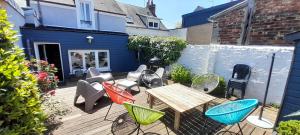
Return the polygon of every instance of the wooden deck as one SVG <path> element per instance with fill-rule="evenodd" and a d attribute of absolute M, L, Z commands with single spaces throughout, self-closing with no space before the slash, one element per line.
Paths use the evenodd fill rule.
<path fill-rule="evenodd" d="M 57 125 L 55 130 L 51 133 L 57 135 L 108 135 L 113 134 L 117 135 L 136 134 L 135 130 L 136 126 L 127 114 L 127 112 L 122 105 L 113 104 L 112 108 L 108 116 L 108 120 L 104 120 L 104 117 L 109 107 L 110 101 L 107 97 L 101 98 L 98 103 L 90 113 L 84 112 L 84 100 L 80 97 L 78 101 L 79 105 L 74 106 L 73 101 L 76 89 L 76 83 L 69 83 L 68 85 L 58 89 L 55 98 L 65 103 L 66 107 L 70 108 L 71 112 L 65 116 L 61 118 L 62 123 Z M 177 134 L 188 134 L 192 135 L 197 134 L 214 134 L 218 133 L 222 134 L 224 133 L 219 131 L 222 131 L 228 130 L 235 133 L 239 132 L 237 125 L 231 126 L 226 126 L 211 120 L 206 121 L 202 115 L 202 110 L 201 106 L 191 110 L 182 114 L 180 126 L 178 132 L 175 133 L 174 126 L 174 111 L 162 104 L 153 107 L 167 113 L 160 121 L 150 125 L 141 127 L 145 134 L 159 134 L 163 135 L 168 134 L 172 135 Z M 246 120 L 241 123 L 244 135 L 272 135 L 272 130 L 267 130 L 256 127 L 250 124 Z M 147 95 L 145 92 L 145 88 L 141 87 L 141 92 L 133 92 L 137 104 L 148 106 L 147 99 Z M 273 108 L 267 108 L 264 113 L 264 117 L 274 121 L 277 114 L 277 110 Z M 218 98 L 213 102 L 220 103 L 226 102 L 227 100 Z M 259 110 L 258 108 L 252 114 L 258 114 Z M 144 134 L 141 131 L 140 134 Z M 135 86 L 133 89 L 136 90 Z"/>

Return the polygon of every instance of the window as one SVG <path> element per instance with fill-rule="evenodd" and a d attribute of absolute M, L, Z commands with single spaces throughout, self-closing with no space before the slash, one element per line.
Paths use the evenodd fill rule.
<path fill-rule="evenodd" d="M 90 4 L 89 2 L 81 2 L 80 5 L 80 9 L 81 13 L 80 18 L 81 16 L 80 22 L 83 24 L 87 24 L 91 25 L 91 14 L 90 9 L 91 11 Z"/>
<path fill-rule="evenodd" d="M 134 24 L 133 19 L 134 18 L 130 16 L 126 16 L 126 20 L 128 24 Z"/>
<path fill-rule="evenodd" d="M 150 28 L 153 28 L 158 29 L 159 27 L 159 26 L 158 22 L 156 22 L 150 21 L 148 24 L 149 29 Z"/>
<path fill-rule="evenodd" d="M 78 23 L 79 28 L 86 28 L 90 29 L 94 27 L 94 23 L 93 16 L 94 18 L 93 11 L 94 11 L 92 0 L 76 0 L 77 13 Z"/>
<path fill-rule="evenodd" d="M 76 73 L 74 72 L 80 70 L 85 71 L 90 67 L 95 67 L 100 71 L 108 71 L 110 70 L 110 66 L 109 51 L 107 50 L 70 50 L 69 53 L 70 70 L 71 74 L 72 74 Z"/>

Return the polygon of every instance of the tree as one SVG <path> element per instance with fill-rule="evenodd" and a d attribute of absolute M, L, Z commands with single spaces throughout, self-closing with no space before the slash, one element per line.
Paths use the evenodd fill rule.
<path fill-rule="evenodd" d="M 12 26 L 7 19 L 7 15 L 5 10 L 0 10 L 0 134 L 41 134 L 45 129 L 44 124 L 45 116 L 41 108 L 40 93 L 37 86 L 37 80 L 35 76 L 31 73 L 26 64 L 24 51 L 14 45 L 17 40 L 16 32 L 12 30 Z"/>

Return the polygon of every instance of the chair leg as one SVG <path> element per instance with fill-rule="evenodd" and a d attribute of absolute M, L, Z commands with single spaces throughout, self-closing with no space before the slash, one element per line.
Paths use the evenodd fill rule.
<path fill-rule="evenodd" d="M 140 88 L 139 85 L 137 85 L 138 89 L 139 93 L 140 92 Z"/>
<path fill-rule="evenodd" d="M 169 135 L 169 132 L 167 127 L 166 124 L 164 124 L 168 135 Z"/>
<path fill-rule="evenodd" d="M 105 121 L 106 119 L 108 114 L 111 108 L 113 103 L 112 102 L 107 113 L 104 119 Z"/>
<path fill-rule="evenodd" d="M 242 94 L 241 98 L 244 99 L 245 93 L 245 87 L 243 87 L 242 90 Z"/>
<path fill-rule="evenodd" d="M 228 85 L 227 88 L 225 92 L 225 98 L 228 99 L 230 94 L 230 87 Z"/>
<path fill-rule="evenodd" d="M 241 133 L 241 135 L 243 135 L 243 133 L 239 123 L 238 122 L 238 126 Z"/>
<path fill-rule="evenodd" d="M 140 124 L 138 124 L 138 128 L 137 135 L 139 134 L 140 126 Z"/>
<path fill-rule="evenodd" d="M 73 104 L 76 105 L 76 103 L 79 97 L 80 96 L 76 94 L 74 98 L 74 100 Z"/>

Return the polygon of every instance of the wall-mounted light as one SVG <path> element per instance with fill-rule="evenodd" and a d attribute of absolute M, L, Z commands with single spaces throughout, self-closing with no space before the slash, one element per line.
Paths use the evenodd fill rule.
<path fill-rule="evenodd" d="M 89 44 L 91 44 L 93 39 L 95 38 L 91 36 L 89 36 L 85 37 L 87 38 Z"/>

